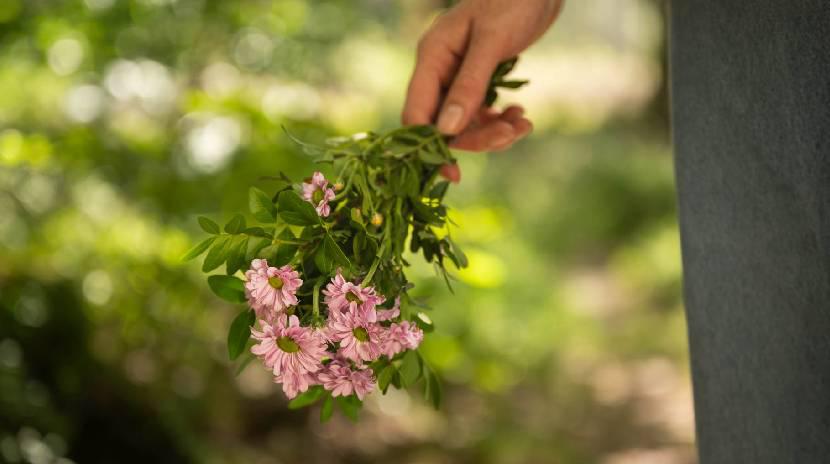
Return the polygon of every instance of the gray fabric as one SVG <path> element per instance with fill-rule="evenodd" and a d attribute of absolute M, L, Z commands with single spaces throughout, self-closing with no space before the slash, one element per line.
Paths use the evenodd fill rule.
<path fill-rule="evenodd" d="M 830 463 L 830 0 L 677 0 L 670 3 L 670 30 L 673 124 L 688 324 L 689 328 L 699 453 L 702 463 Z"/>

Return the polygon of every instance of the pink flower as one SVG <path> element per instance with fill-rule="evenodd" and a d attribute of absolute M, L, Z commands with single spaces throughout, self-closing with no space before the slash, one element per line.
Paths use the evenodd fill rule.
<path fill-rule="evenodd" d="M 404 321 L 399 323 L 393 323 L 384 334 L 383 341 L 381 345 L 381 352 L 391 358 L 395 355 L 403 351 L 417 348 L 423 340 L 424 334 L 422 330 L 414 323 L 409 321 Z"/>
<path fill-rule="evenodd" d="M 256 312 L 260 319 L 271 321 L 288 307 L 298 304 L 296 293 L 303 281 L 299 277 L 299 273 L 287 265 L 280 268 L 270 267 L 265 259 L 254 259 L 251 264 L 251 268 L 245 274 L 247 280 L 245 284 L 246 294 L 249 304 Z"/>
<path fill-rule="evenodd" d="M 384 321 L 394 319 L 400 315 L 400 297 L 396 297 L 393 307 L 389 309 L 385 309 L 377 310 L 377 321 Z"/>
<path fill-rule="evenodd" d="M 383 302 L 384 298 L 376 293 L 373 287 L 368 287 L 364 288 L 359 285 L 346 281 L 339 269 L 336 275 L 322 292 L 325 297 L 324 302 L 328 307 L 330 312 L 350 312 L 359 316 L 369 322 L 377 322 L 377 317 L 375 307 Z"/>
<path fill-rule="evenodd" d="M 330 207 L 328 203 L 336 197 L 333 189 L 327 187 L 329 183 L 325 178 L 321 172 L 314 172 L 311 183 L 302 183 L 303 194 L 303 198 L 314 206 L 319 216 L 326 217 L 330 214 Z"/>
<path fill-rule="evenodd" d="M 358 367 L 356 371 L 349 367 L 348 363 L 340 360 L 335 360 L 330 363 L 322 370 L 318 374 L 318 379 L 325 389 L 331 391 L 333 397 L 340 396 L 347 396 L 353 393 L 361 400 L 375 388 L 375 380 L 371 369 L 366 367 Z"/>
<path fill-rule="evenodd" d="M 265 366 L 273 371 L 275 382 L 282 383 L 283 390 L 289 399 L 293 398 L 300 392 L 306 391 L 309 386 L 317 383 L 314 374 L 322 368 L 321 360 L 328 355 L 325 341 L 320 332 L 308 327 L 300 326 L 298 317 L 292 316 L 277 317 L 275 323 L 270 323 L 261 319 L 262 332 L 251 329 L 251 335 L 258 343 L 251 348 L 251 352 L 262 359 Z"/>
<path fill-rule="evenodd" d="M 373 361 L 381 355 L 381 344 L 384 338 L 384 328 L 378 324 L 370 322 L 358 314 L 351 312 L 330 311 L 326 330 L 328 338 L 334 342 L 340 342 L 340 349 L 339 354 L 358 363 L 365 361 Z"/>

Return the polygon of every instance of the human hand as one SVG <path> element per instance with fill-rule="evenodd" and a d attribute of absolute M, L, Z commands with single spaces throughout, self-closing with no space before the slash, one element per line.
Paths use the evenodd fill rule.
<path fill-rule="evenodd" d="M 523 108 L 513 105 L 501 112 L 482 106 L 491 76 L 499 62 L 517 55 L 541 36 L 557 17 L 563 0 L 462 0 L 459 4 L 438 18 L 419 42 L 416 66 L 411 79 L 402 118 L 403 124 L 429 124 L 434 122 L 437 114 L 437 127 L 444 134 L 455 136 L 450 143 L 451 147 L 473 151 L 498 150 L 506 148 L 532 130 L 532 123 L 523 116 Z M 449 179 L 457 182 L 461 176 L 456 166 L 445 166 L 441 173 Z"/>

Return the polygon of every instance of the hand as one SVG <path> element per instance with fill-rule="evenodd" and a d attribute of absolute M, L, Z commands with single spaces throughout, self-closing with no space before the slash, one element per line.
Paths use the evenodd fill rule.
<path fill-rule="evenodd" d="M 505 149 L 532 130 L 531 122 L 524 118 L 522 108 L 513 106 L 500 113 L 482 106 L 491 75 L 499 62 L 517 55 L 539 38 L 555 20 L 563 0 L 462 0 L 459 4 L 438 18 L 419 42 L 416 66 L 411 79 L 402 118 L 403 124 L 431 124 L 437 116 L 437 128 L 444 134 L 456 136 L 451 143 L 452 147 L 475 151 Z M 446 166 L 443 174 L 452 174 Z"/>

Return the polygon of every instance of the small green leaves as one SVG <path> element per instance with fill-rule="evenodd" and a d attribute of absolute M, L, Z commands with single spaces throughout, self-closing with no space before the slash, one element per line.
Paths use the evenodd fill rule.
<path fill-rule="evenodd" d="M 279 211 L 279 215 L 287 224 L 303 226 L 318 225 L 320 221 L 318 214 L 312 205 L 308 202 L 304 200 L 295 192 L 291 190 L 287 190 L 280 193 L 278 199 Z"/>
<path fill-rule="evenodd" d="M 244 286 L 244 282 L 240 279 L 236 277 L 225 275 L 213 275 L 208 277 L 208 285 L 215 294 L 221 298 L 232 303 L 244 303 L 246 300 Z"/>
<path fill-rule="evenodd" d="M 240 214 L 235 214 L 231 219 L 224 227 L 224 231 L 229 234 L 237 234 L 241 232 L 245 228 L 246 222 L 244 217 Z"/>
<path fill-rule="evenodd" d="M 229 359 L 234 360 L 240 356 L 245 350 L 250 334 L 250 329 L 255 321 L 255 314 L 252 310 L 246 309 L 238 314 L 232 323 L 229 331 L 227 340 Z"/>
<path fill-rule="evenodd" d="M 428 164 L 438 165 L 442 165 L 450 161 L 446 157 L 442 156 L 442 154 L 431 151 L 422 150 L 418 152 L 418 156 L 421 161 Z"/>
<path fill-rule="evenodd" d="M 226 247 L 229 242 L 231 237 L 226 235 L 222 235 L 217 237 L 210 249 L 203 263 L 202 270 L 204 272 L 209 272 L 220 266 L 221 264 L 225 262 L 228 252 Z"/>
<path fill-rule="evenodd" d="M 327 392 L 321 385 L 316 385 L 311 387 L 306 391 L 297 396 L 288 403 L 288 409 L 295 410 L 312 405 L 322 398 Z"/>
<path fill-rule="evenodd" d="M 350 395 L 348 396 L 340 396 L 336 397 L 337 403 L 344 415 L 354 422 L 358 421 L 359 412 L 362 407 L 362 401 L 354 395 Z"/>
<path fill-rule="evenodd" d="M 492 75 L 489 86 L 486 93 L 485 102 L 485 106 L 492 106 L 498 96 L 497 88 L 504 88 L 517 89 L 529 82 L 526 80 L 505 80 L 506 75 L 512 71 L 519 57 L 514 57 L 500 63 Z"/>
<path fill-rule="evenodd" d="M 441 383 L 435 372 L 429 367 L 425 365 L 423 370 L 424 378 L 424 398 L 431 403 L 436 410 L 439 409 L 442 399 Z"/>
<path fill-rule="evenodd" d="M 348 258 L 340 247 L 329 234 L 326 235 L 320 248 L 315 256 L 315 263 L 319 269 L 326 273 L 332 273 L 339 267 L 350 268 L 351 264 Z"/>
<path fill-rule="evenodd" d="M 228 251 L 226 261 L 226 273 L 230 276 L 247 265 L 245 261 L 248 245 L 249 237 L 245 235 L 234 235 L 227 247 Z"/>
<path fill-rule="evenodd" d="M 391 382 L 397 371 L 396 367 L 390 363 L 383 368 L 377 376 L 378 388 L 385 394 Z"/>
<path fill-rule="evenodd" d="M 277 211 L 269 196 L 261 190 L 255 187 L 251 187 L 249 190 L 249 208 L 255 219 L 263 223 L 271 223 L 275 221 L 277 213 Z"/>
<path fill-rule="evenodd" d="M 199 216 L 198 221 L 201 228 L 206 232 L 210 234 L 220 234 L 220 229 L 219 225 L 210 219 L 203 216 Z"/>
<path fill-rule="evenodd" d="M 200 255 L 207 250 L 210 246 L 216 239 L 216 237 L 209 237 L 202 241 L 193 247 L 183 256 L 182 261 L 188 261 Z"/>
<path fill-rule="evenodd" d="M 413 385 L 421 377 L 421 361 L 419 356 L 416 351 L 407 351 L 403 358 L 399 370 L 402 385 L 405 387 Z"/>
<path fill-rule="evenodd" d="M 417 326 L 422 329 L 425 333 L 429 333 L 434 331 L 434 326 L 432 321 L 426 314 L 422 312 L 418 312 L 414 320 Z"/>

